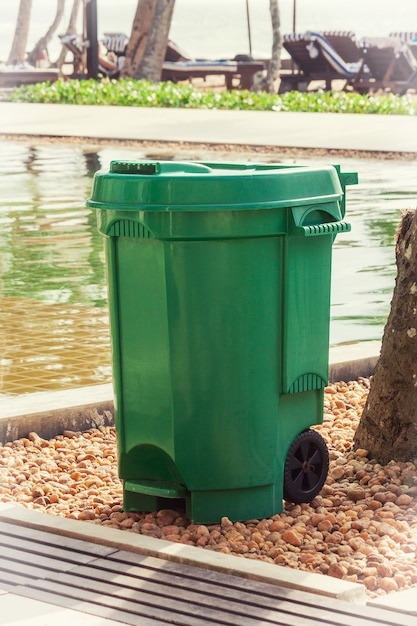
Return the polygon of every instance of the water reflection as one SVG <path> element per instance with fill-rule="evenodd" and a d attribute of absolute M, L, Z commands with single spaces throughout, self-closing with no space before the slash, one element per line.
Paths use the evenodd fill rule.
<path fill-rule="evenodd" d="M 10 395 L 43 390 L 75 387 L 110 381 L 111 375 L 103 242 L 97 230 L 95 214 L 85 207 L 94 172 L 107 167 L 111 159 L 161 158 L 131 149 L 105 148 L 96 152 L 79 146 L 51 145 L 30 146 L 23 143 L 1 142 L 0 148 L 0 394 Z M 359 171 L 360 186 L 348 188 L 348 218 L 352 225 L 352 232 L 338 236 L 334 248 L 333 263 L 331 343 L 335 345 L 381 338 L 389 307 L 395 275 L 394 236 L 403 209 L 417 207 L 417 162 L 338 159 L 344 171 Z M 196 153 L 171 158 L 222 160 L 217 154 Z M 322 158 L 296 161 L 311 164 L 334 162 Z M 261 160 L 259 155 L 253 155 L 250 160 Z"/>
<path fill-rule="evenodd" d="M 36 148 L 18 144 L 7 144 L 7 158 L 4 143 L 0 147 L 3 153 L 0 165 L 1 188 L 0 205 L 0 239 L 2 255 L 2 294 L 8 296 L 32 298 L 50 302 L 69 302 L 103 307 L 106 303 L 102 242 L 96 232 L 95 216 L 83 206 L 91 185 L 86 159 L 80 149 L 41 146 Z"/>
<path fill-rule="evenodd" d="M 12 297 L 2 296 L 0 300 L 0 387 L 2 394 L 20 394 L 24 392 L 30 392 L 51 390 L 97 384 L 111 380 L 108 321 L 106 310 L 86 306 L 44 302 L 23 297 Z"/>

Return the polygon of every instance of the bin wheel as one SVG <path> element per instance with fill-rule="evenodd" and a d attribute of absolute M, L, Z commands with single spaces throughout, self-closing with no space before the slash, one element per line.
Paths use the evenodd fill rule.
<path fill-rule="evenodd" d="M 284 499 L 296 503 L 306 503 L 311 501 L 320 491 L 326 479 L 329 467 L 329 455 L 326 443 L 320 434 L 313 430 L 305 430 L 296 437 L 291 445 L 286 458 L 284 469 Z"/>

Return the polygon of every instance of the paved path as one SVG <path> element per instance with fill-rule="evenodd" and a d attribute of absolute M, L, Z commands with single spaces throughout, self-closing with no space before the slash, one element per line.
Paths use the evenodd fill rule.
<path fill-rule="evenodd" d="M 344 114 L 298 113 L 181 109 L 169 109 L 41 104 L 19 104 L 0 102 L 0 134 L 17 134 L 59 137 L 80 137 L 105 139 L 169 141 L 221 144 L 259 145 L 298 148 L 314 148 L 417 153 L 417 116 L 396 116 Z"/>

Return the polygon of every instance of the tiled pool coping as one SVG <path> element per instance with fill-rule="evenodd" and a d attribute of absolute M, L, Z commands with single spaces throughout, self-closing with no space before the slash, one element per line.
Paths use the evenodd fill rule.
<path fill-rule="evenodd" d="M 66 430 L 82 431 L 96 426 L 113 425 L 113 393 L 111 384 L 57 391 L 33 393 L 11 398 L 0 398 L 0 442 L 5 443 L 25 436 L 30 432 L 36 432 L 45 439 L 49 439 Z"/>
<path fill-rule="evenodd" d="M 24 527 L 46 531 L 61 536 L 87 541 L 169 561 L 268 583 L 362 605 L 366 604 L 372 607 L 385 609 L 411 616 L 417 616 L 417 587 L 373 599 L 367 599 L 363 585 L 313 573 L 304 572 L 260 561 L 239 558 L 235 556 L 205 550 L 192 546 L 187 546 L 145 536 L 97 525 L 87 522 L 49 515 L 36 511 L 28 510 L 13 503 L 0 503 L 0 521 L 17 524 Z"/>

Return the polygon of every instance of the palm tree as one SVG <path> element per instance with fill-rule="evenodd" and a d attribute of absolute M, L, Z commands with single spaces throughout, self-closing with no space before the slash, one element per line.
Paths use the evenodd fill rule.
<path fill-rule="evenodd" d="M 33 65 L 35 65 L 40 53 L 47 51 L 47 47 L 60 24 L 64 13 L 65 5 L 65 0 L 57 0 L 57 4 L 56 13 L 53 21 L 51 25 L 48 29 L 45 35 L 42 36 L 37 42 L 32 50 L 28 56 L 28 62 Z"/>
<path fill-rule="evenodd" d="M 417 376 L 416 372 L 417 352 L 417 332 L 416 328 L 417 294 L 416 278 L 417 270 L 417 259 L 415 252 L 417 245 L 417 210 L 408 210 L 403 214 L 396 240 L 396 253 L 397 275 L 391 303 L 391 309 L 384 331 L 380 356 L 371 382 L 369 394 L 354 439 L 354 447 L 368 450 L 369 456 L 384 464 L 392 460 L 406 462 L 416 458 L 417 452 Z"/>
<path fill-rule="evenodd" d="M 64 35 L 76 35 L 76 28 L 79 11 L 82 0 L 73 0 L 73 4 L 67 28 Z M 67 48 L 63 45 L 59 56 L 57 60 L 52 64 L 59 69 L 61 69 L 65 61 L 67 53 Z M 76 65 L 74 68 L 74 73 L 81 73 L 82 69 Z"/>
<path fill-rule="evenodd" d="M 162 67 L 165 56 L 171 22 L 174 8 L 175 0 L 138 0 L 137 7 L 130 38 L 126 52 L 126 59 L 123 71 L 123 76 L 129 76 L 139 79 L 143 78 L 155 82 L 160 80 Z"/>
<path fill-rule="evenodd" d="M 26 58 L 26 49 L 29 30 L 32 4 L 32 0 L 20 0 L 18 13 L 14 36 L 10 53 L 7 62 L 8 65 L 17 65 L 23 63 Z"/>
<path fill-rule="evenodd" d="M 273 94 L 276 90 L 275 83 L 279 76 L 281 57 L 282 39 L 280 29 L 280 17 L 278 0 L 270 0 L 270 8 L 273 36 L 273 40 L 270 63 L 269 63 L 266 75 L 256 86 L 257 90 L 267 91 Z"/>

